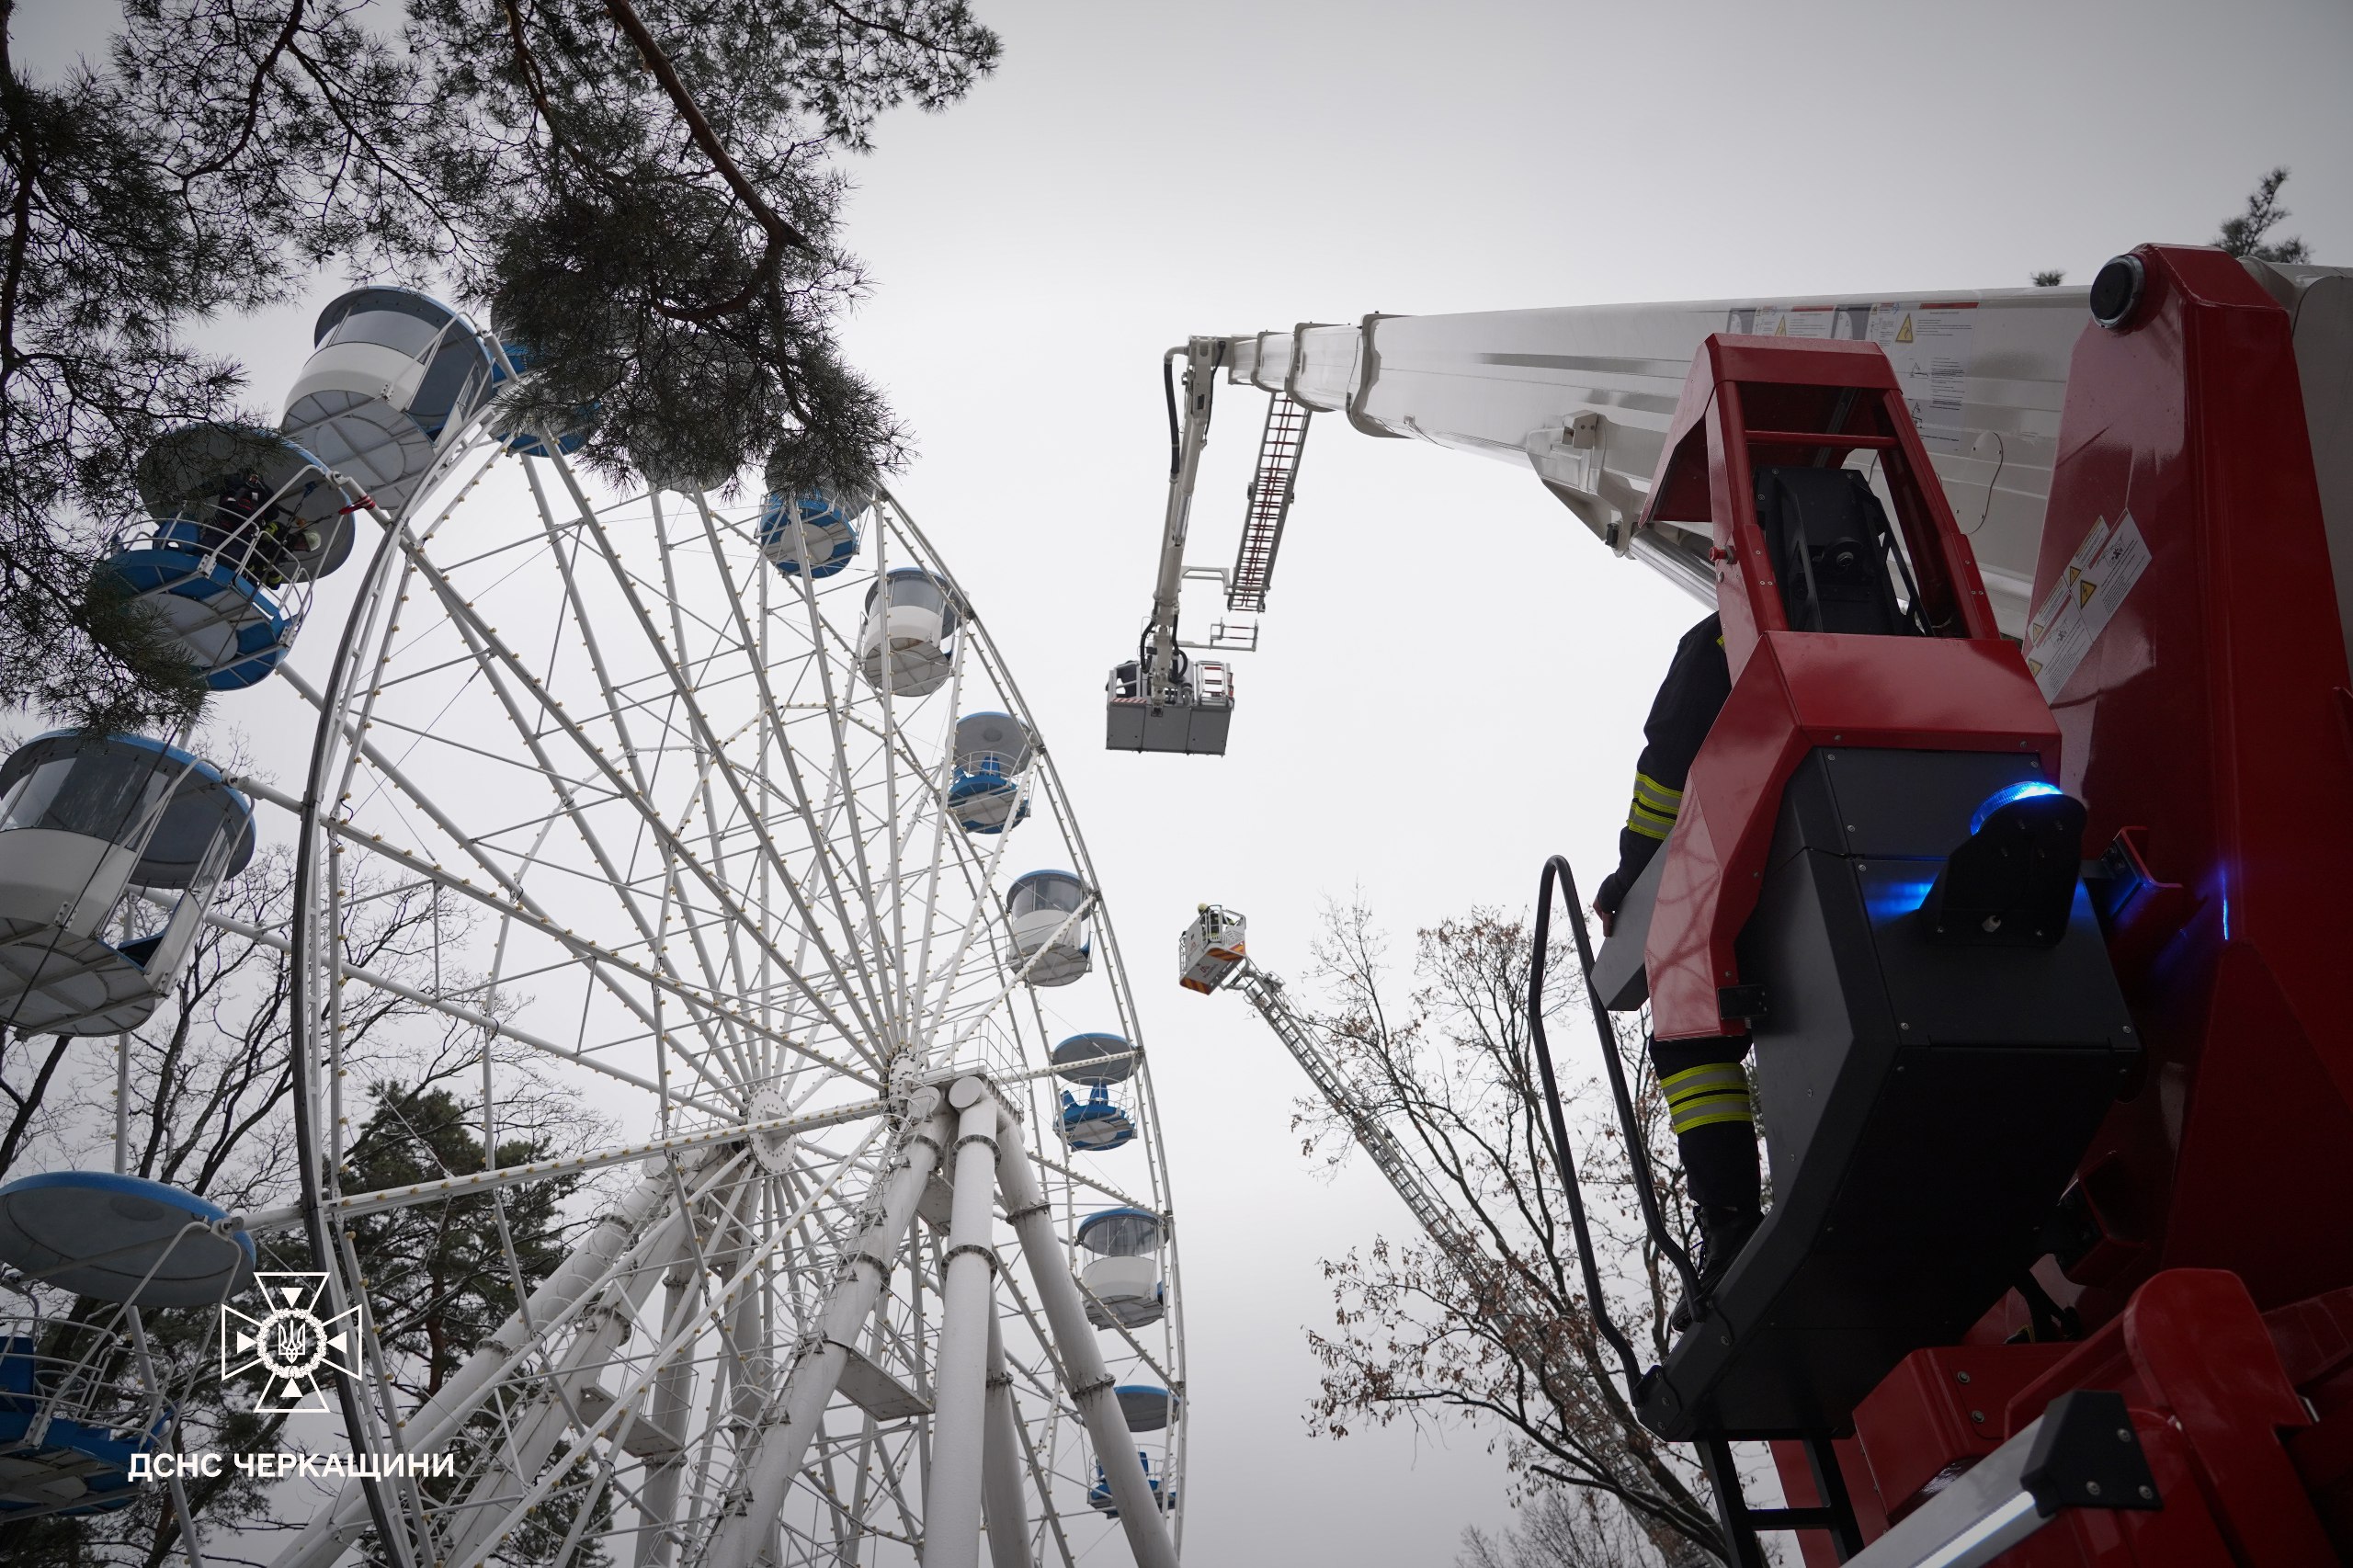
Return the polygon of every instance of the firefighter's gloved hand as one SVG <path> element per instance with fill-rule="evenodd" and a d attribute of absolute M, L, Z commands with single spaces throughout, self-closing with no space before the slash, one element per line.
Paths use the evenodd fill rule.
<path fill-rule="evenodd" d="M 1597 889 L 1593 901 L 1593 906 L 1601 922 L 1604 937 L 1613 935 L 1616 917 L 1640 870 L 1631 875 L 1622 868 L 1604 879 Z"/>

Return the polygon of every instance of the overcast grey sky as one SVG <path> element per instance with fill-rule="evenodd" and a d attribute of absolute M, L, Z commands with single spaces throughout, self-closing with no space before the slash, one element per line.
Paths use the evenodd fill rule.
<path fill-rule="evenodd" d="M 975 0 L 1006 40 L 1005 68 L 949 114 L 886 121 L 847 222 L 879 285 L 846 339 L 922 437 L 922 457 L 896 488 L 959 574 L 1009 658 L 1076 801 L 1142 998 L 1169 1140 L 1188 1302 L 1192 1384 L 1188 1553 L 1196 1563 L 1335 1562 L 1401 1568 L 1448 1562 L 1463 1526 L 1506 1519 L 1506 1475 L 1476 1431 L 1421 1441 L 1399 1429 L 1311 1443 L 1302 1419 L 1316 1385 L 1302 1327 L 1331 1317 L 1318 1263 L 1407 1224 L 1402 1206 L 1360 1165 L 1327 1182 L 1303 1162 L 1288 1118 L 1303 1082 L 1241 1000 L 1177 990 L 1166 957 L 1195 903 L 1211 898 L 1245 910 L 1260 962 L 1302 979 L 1321 901 L 1359 889 L 1398 937 L 1479 903 L 1523 909 L 1545 853 L 1568 851 L 1589 883 L 1606 868 L 1650 690 L 1694 607 L 1639 567 L 1609 559 L 1528 475 L 1416 443 L 1369 440 L 1328 418 L 1314 425 L 1259 653 L 1242 659 L 1232 754 L 1222 761 L 1104 754 L 1099 685 L 1144 613 L 1166 466 L 1157 355 L 1184 335 L 1404 312 L 1722 296 L 2010 286 L 2052 266 L 2085 282 L 2105 257 L 2144 239 L 2203 242 L 2274 163 L 2290 165 L 2291 223 L 2328 263 L 2353 261 L 2353 5 L 2312 3 L 1709 6 Z M 1200 561 L 1229 558 L 1262 399 L 1227 388 L 1194 525 Z M 257 402 L 287 385 L 333 279 L 303 309 L 222 335 L 251 344 Z M 21 51 L 89 46 L 91 7 L 38 0 L 15 23 Z"/>

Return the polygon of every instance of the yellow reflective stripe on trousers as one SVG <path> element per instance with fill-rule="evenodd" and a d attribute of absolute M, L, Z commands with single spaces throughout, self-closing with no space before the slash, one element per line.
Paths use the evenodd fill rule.
<path fill-rule="evenodd" d="M 1702 1126 L 1730 1122 L 1754 1123 L 1754 1111 L 1745 1091 L 1738 1094 L 1722 1094 L 1700 1096 L 1676 1106 L 1671 1113 L 1671 1130 L 1677 1136 Z"/>
<path fill-rule="evenodd" d="M 1737 1090 L 1745 1094 L 1748 1088 L 1745 1070 L 1737 1062 L 1711 1062 L 1668 1075 L 1661 1079 L 1661 1087 L 1671 1104 L 1699 1094 Z"/>

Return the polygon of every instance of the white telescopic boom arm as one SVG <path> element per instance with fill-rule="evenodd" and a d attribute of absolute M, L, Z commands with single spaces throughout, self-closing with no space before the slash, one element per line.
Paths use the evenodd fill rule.
<path fill-rule="evenodd" d="M 1224 358 L 1228 339 L 1194 336 L 1181 348 L 1171 348 L 1164 358 L 1164 375 L 1170 375 L 1172 362 L 1181 356 L 1186 361 L 1180 392 L 1171 383 L 1172 424 L 1176 424 L 1181 402 L 1181 423 L 1172 429 L 1173 450 L 1169 489 L 1147 641 L 1150 669 L 1138 672 L 1148 680 L 1151 693 L 1165 691 L 1173 676 L 1189 514 L 1201 453 L 1206 444 L 1214 391 L 1214 372 Z"/>

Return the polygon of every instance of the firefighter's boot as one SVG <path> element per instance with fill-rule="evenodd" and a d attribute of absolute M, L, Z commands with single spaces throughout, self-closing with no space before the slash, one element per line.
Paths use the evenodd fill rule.
<path fill-rule="evenodd" d="M 1695 1211 L 1701 1235 L 1695 1260 L 1699 1299 L 1703 1301 L 1710 1298 L 1762 1221 L 1760 1206 L 1752 1204 L 1744 1206 L 1699 1206 Z M 1677 1303 L 1670 1318 L 1670 1329 L 1678 1334 L 1688 1330 L 1694 1319 L 1693 1301 L 1688 1297 Z"/>

